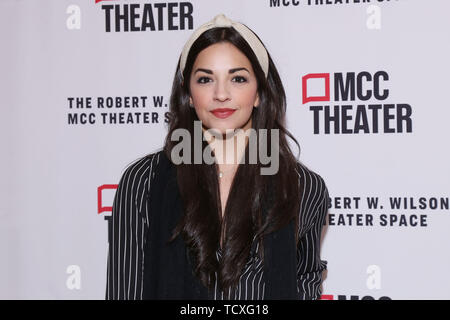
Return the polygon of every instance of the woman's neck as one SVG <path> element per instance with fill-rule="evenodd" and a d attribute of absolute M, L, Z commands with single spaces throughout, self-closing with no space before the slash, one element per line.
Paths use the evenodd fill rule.
<path fill-rule="evenodd" d="M 234 174 L 243 157 L 248 140 L 244 130 L 234 130 L 227 134 L 213 134 L 208 130 L 203 129 L 204 135 L 214 153 L 216 163 L 218 164 L 219 170 L 219 176 Z"/>

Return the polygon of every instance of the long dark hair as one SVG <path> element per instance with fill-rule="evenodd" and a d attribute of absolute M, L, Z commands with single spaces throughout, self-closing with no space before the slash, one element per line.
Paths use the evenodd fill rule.
<path fill-rule="evenodd" d="M 269 54 L 269 69 L 267 79 L 253 51 L 241 35 L 234 28 L 213 28 L 203 33 L 193 44 L 188 55 L 185 69 L 182 74 L 178 63 L 175 75 L 170 100 L 170 111 L 168 115 L 168 132 L 163 149 L 169 160 L 172 148 L 178 143 L 170 140 L 173 130 L 181 128 L 187 129 L 194 138 L 194 121 L 199 121 L 194 108 L 190 106 L 190 97 L 189 80 L 195 59 L 202 50 L 213 44 L 221 42 L 229 42 L 245 54 L 252 64 L 257 80 L 260 103 L 258 108 L 253 108 L 252 119 L 252 127 L 259 137 L 259 129 L 279 129 L 279 171 L 274 175 L 261 175 L 259 170 L 263 167 L 258 158 L 257 164 L 250 164 L 248 158 L 248 144 L 246 150 L 244 163 L 239 164 L 231 187 L 222 220 L 219 184 L 217 172 L 217 164 L 194 164 L 193 159 L 190 164 L 184 163 L 177 165 L 177 179 L 184 210 L 184 216 L 175 228 L 172 240 L 181 234 L 194 260 L 194 272 L 204 285 L 210 289 L 214 286 L 217 272 L 218 283 L 223 292 L 227 292 L 238 284 L 239 278 L 249 258 L 250 250 L 254 237 L 262 244 L 263 236 L 280 228 L 294 219 L 298 229 L 298 215 L 301 194 L 298 177 L 296 173 L 297 159 L 293 154 L 288 144 L 286 136 L 290 137 L 296 144 L 300 152 L 300 145 L 285 127 L 286 99 L 284 88 L 273 61 Z M 263 203 L 271 191 L 273 200 L 264 204 L 268 214 L 263 216 Z M 222 258 L 218 262 L 216 254 L 222 240 Z M 207 142 L 203 141 L 202 150 L 207 147 Z M 269 140 L 267 149 L 271 150 Z M 298 240 L 296 231 L 296 244 Z"/>

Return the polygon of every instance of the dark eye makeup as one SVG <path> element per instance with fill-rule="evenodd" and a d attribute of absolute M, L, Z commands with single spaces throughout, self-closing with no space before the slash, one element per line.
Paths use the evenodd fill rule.
<path fill-rule="evenodd" d="M 201 83 L 201 84 L 209 82 L 211 79 L 208 77 L 201 77 L 197 79 L 197 83 Z"/>
<path fill-rule="evenodd" d="M 233 78 L 234 83 L 235 82 L 242 83 L 247 82 L 247 79 L 245 77 L 241 76 L 237 76 Z"/>
<path fill-rule="evenodd" d="M 237 76 L 233 77 L 232 81 L 235 82 L 239 83 L 243 83 L 247 82 L 247 79 L 245 77 L 241 76 Z M 203 84 L 207 83 L 211 81 L 211 78 L 204 76 L 197 78 L 197 83 Z"/>

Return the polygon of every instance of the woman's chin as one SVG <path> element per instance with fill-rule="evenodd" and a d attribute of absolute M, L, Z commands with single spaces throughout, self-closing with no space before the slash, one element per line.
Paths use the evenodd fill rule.
<path fill-rule="evenodd" d="M 220 123 L 215 122 L 210 124 L 210 126 L 203 126 L 204 130 L 208 130 L 211 134 L 218 135 L 233 134 L 234 131 L 239 128 L 239 127 L 230 122 L 231 123 L 220 122 L 222 123 Z"/>

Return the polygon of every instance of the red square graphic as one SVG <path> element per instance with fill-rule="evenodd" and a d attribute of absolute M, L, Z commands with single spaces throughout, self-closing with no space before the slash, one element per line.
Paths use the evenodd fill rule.
<path fill-rule="evenodd" d="M 304 104 L 311 101 L 330 101 L 330 78 L 329 73 L 312 73 L 306 75 L 302 77 L 302 103 Z M 307 81 L 310 79 L 324 79 L 324 84 L 325 92 L 323 96 L 308 96 L 307 92 L 308 90 L 308 85 Z"/>
<path fill-rule="evenodd" d="M 102 201 L 102 194 L 103 190 L 108 189 L 117 189 L 118 185 L 116 184 L 104 184 L 106 185 L 101 185 L 98 189 L 97 193 L 98 199 L 98 214 L 102 213 L 103 212 L 112 212 L 112 206 L 103 206 Z"/>

